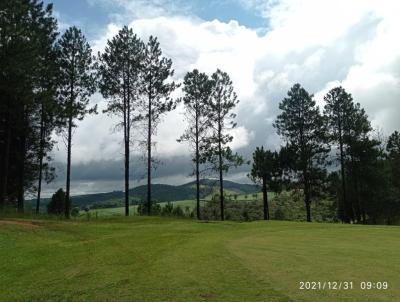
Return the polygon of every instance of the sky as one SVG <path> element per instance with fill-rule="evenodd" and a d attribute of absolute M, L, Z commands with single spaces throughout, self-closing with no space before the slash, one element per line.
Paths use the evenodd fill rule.
<path fill-rule="evenodd" d="M 59 32 L 73 25 L 80 27 L 90 43 L 94 53 L 102 52 L 109 38 L 113 37 L 124 24 L 132 27 L 135 33 L 146 42 L 150 35 L 158 36 L 164 56 L 172 58 L 175 82 L 182 82 L 184 75 L 195 68 L 210 74 L 219 68 L 227 72 L 232 80 L 240 102 L 236 109 L 238 126 L 233 132 L 234 140 L 231 147 L 249 160 L 255 147 L 263 145 L 270 149 L 278 149 L 282 142 L 271 125 L 279 112 L 279 103 L 293 84 L 299 83 L 316 97 L 317 104 L 323 107 L 323 97 L 329 89 L 341 85 L 364 107 L 374 127 L 385 135 L 400 129 L 400 20 L 398 16 L 400 1 L 390 0 L 208 0 L 53 0 L 54 13 L 59 22 Z M 72 155 L 72 194 L 103 192 L 123 189 L 123 154 L 121 133 L 114 131 L 115 117 L 101 114 L 84 119 L 74 131 Z M 176 142 L 186 126 L 181 105 L 176 110 L 165 115 L 156 135 L 157 144 L 155 154 L 161 161 L 154 174 L 154 183 L 180 184 L 190 181 L 192 168 L 188 146 Z M 64 141 L 56 136 L 58 143 L 53 155 L 58 177 L 55 182 L 43 188 L 48 196 L 57 188 L 64 186 L 66 154 Z M 132 162 L 132 187 L 144 183 L 145 167 L 139 150 L 135 150 Z M 246 176 L 250 168 L 246 165 L 228 174 L 228 178 L 240 182 L 250 182 Z M 106 102 L 98 92 L 90 101 L 101 109 L 105 108 Z M 182 95 L 179 89 L 174 94 L 174 98 Z"/>

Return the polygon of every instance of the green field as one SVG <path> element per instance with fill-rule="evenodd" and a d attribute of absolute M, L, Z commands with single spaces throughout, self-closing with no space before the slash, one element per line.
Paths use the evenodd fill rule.
<path fill-rule="evenodd" d="M 125 207 L 118 207 L 114 208 L 94 209 L 90 210 L 90 217 L 93 218 L 97 216 L 98 218 L 102 218 L 112 216 L 123 216 L 125 212 Z M 195 203 L 196 204 L 195 200 L 180 200 L 182 201 L 177 201 L 171 202 L 175 208 L 175 206 L 180 206 L 183 210 L 187 207 L 189 207 L 192 211 L 195 207 Z M 137 205 L 134 205 L 130 206 L 130 215 L 136 215 L 137 213 Z M 86 214 L 82 210 L 80 213 L 80 218 L 85 218 Z M 163 207 L 168 203 L 166 202 L 159 202 L 160 206 Z"/>
<path fill-rule="evenodd" d="M 285 222 L 278 221 L 245 223 L 225 222 L 198 222 L 186 219 L 135 217 L 118 217 L 88 221 L 80 220 L 75 221 L 37 220 L 20 225 L 0 220 L 0 301 L 214 301 L 400 301 L 400 227 Z M 355 287 L 351 290 L 299 290 L 299 281 L 352 281 Z M 360 290 L 360 281 L 386 281 L 390 284 L 387 290 Z"/>
<path fill-rule="evenodd" d="M 91 217 L 103 217 L 116 216 L 120 216 L 124 215 L 125 211 L 125 207 L 118 207 L 114 208 L 92 209 L 90 212 Z M 174 207 L 179 206 L 184 210 L 188 206 L 190 210 L 194 210 L 196 205 L 196 200 L 181 200 L 179 201 L 175 201 L 171 202 Z M 249 201 L 262 200 L 262 193 L 257 193 L 255 194 L 237 194 L 237 200 L 244 201 Z M 133 215 L 137 214 L 137 205 L 131 205 L 130 208 L 130 214 Z M 275 195 L 274 193 L 268 191 L 268 197 L 270 201 Z M 163 207 L 168 203 L 166 202 L 159 202 L 160 206 Z M 206 200 L 211 200 L 212 196 L 211 194 L 204 199 Z M 82 210 L 80 217 L 87 217 Z M 230 192 L 233 197 L 234 192 Z M 232 197 L 232 200 L 235 201 L 236 200 Z"/>

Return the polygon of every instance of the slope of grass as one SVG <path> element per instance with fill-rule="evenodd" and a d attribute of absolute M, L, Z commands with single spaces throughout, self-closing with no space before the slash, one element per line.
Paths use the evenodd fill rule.
<path fill-rule="evenodd" d="M 164 218 L 131 217 L 69 222 L 45 220 L 33 222 L 38 226 L 6 224 L 0 224 L 0 301 L 211 301 L 395 301 L 400 295 L 399 227 L 366 226 L 290 222 L 208 223 Z M 299 290 L 299 281 L 354 281 L 354 290 Z M 359 290 L 359 281 L 389 281 L 389 290 Z"/>
<path fill-rule="evenodd" d="M 112 216 L 123 216 L 125 213 L 125 207 L 118 207 L 116 208 L 92 209 L 90 212 L 91 218 L 96 217 L 96 213 L 97 213 L 97 217 L 102 218 Z M 194 209 L 196 204 L 195 200 L 181 200 L 179 201 L 170 202 L 172 203 L 174 207 L 179 206 L 183 209 L 184 211 L 187 206 L 190 210 Z M 137 213 L 137 205 L 134 205 L 130 206 L 130 215 L 136 215 Z M 82 218 L 86 217 L 86 215 L 84 211 L 80 211 L 80 217 Z M 158 204 L 162 207 L 163 207 L 169 202 L 162 202 Z"/>

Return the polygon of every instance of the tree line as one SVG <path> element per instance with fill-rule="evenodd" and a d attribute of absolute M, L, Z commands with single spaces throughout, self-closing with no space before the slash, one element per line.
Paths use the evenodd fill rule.
<path fill-rule="evenodd" d="M 51 182 L 56 174 L 50 163 L 55 133 L 64 139 L 67 149 L 66 193 L 64 214 L 69 219 L 71 210 L 71 187 L 72 137 L 78 122 L 90 114 L 98 114 L 98 108 L 89 104 L 90 97 L 98 90 L 107 102 L 107 107 L 102 113 L 119 117 L 115 128 L 123 132 L 125 207 L 125 215 L 129 215 L 129 180 L 133 139 L 138 137 L 147 165 L 147 193 L 144 213 L 152 215 L 152 172 L 156 163 L 153 153 L 155 133 L 164 115 L 177 107 L 178 103 L 183 103 L 188 127 L 177 141 L 190 143 L 196 181 L 196 215 L 200 220 L 200 177 L 205 168 L 215 172 L 219 181 L 220 220 L 225 220 L 223 178 L 229 170 L 245 163 L 245 159 L 228 147 L 233 139 L 231 130 L 236 127 L 235 107 L 239 102 L 229 75 L 218 69 L 210 76 L 195 69 L 187 73 L 182 83 L 175 83 L 172 60 L 164 56 L 157 38 L 152 36 L 145 42 L 125 25 L 107 44 L 103 52 L 94 54 L 82 31 L 73 25 L 61 35 L 57 32 L 57 22 L 52 13 L 52 7 L 36 0 L 5 0 L 0 5 L 0 208 L 13 207 L 22 212 L 24 208 L 24 196 L 28 193 L 37 193 L 36 212 L 40 210 L 42 181 Z M 398 132 L 392 134 L 386 144 L 381 137 L 374 136 L 372 127 L 364 110 L 342 87 L 333 88 L 324 98 L 325 105 L 322 111 L 316 104 L 314 97 L 297 83 L 290 90 L 287 96 L 279 105 L 281 112 L 273 124 L 284 143 L 280 150 L 267 150 L 262 147 L 255 149 L 250 178 L 262 186 L 264 219 L 269 219 L 268 191 L 295 191 L 303 194 L 307 213 L 307 220 L 311 221 L 311 202 L 323 198 L 331 198 L 337 203 L 338 215 L 343 222 L 377 223 L 383 219 L 389 223 L 398 217 L 400 210 L 400 136 Z M 180 99 L 171 96 L 180 86 L 183 94 Z"/>
<path fill-rule="evenodd" d="M 269 219 L 267 194 L 267 190 L 278 192 L 285 190 L 301 191 L 306 208 L 307 221 L 311 221 L 311 202 L 329 198 L 334 201 L 341 221 L 347 223 L 397 223 L 400 216 L 400 188 L 399 184 L 400 166 L 400 135 L 397 130 L 386 139 L 373 129 L 365 111 L 343 87 L 334 87 L 324 97 L 324 107 L 321 111 L 314 98 L 299 84 L 295 84 L 288 92 L 287 97 L 282 100 L 279 105 L 281 112 L 275 120 L 274 126 L 285 144 L 279 151 L 264 150 L 263 147 L 257 148 L 253 155 L 253 164 L 250 177 L 261 184 L 264 198 L 264 219 Z"/>
<path fill-rule="evenodd" d="M 0 118 L 1 172 L 0 207 L 16 207 L 20 213 L 24 211 L 24 196 L 29 192 L 37 192 L 36 213 L 40 207 L 42 181 L 50 182 L 55 176 L 50 155 L 54 145 L 53 134 L 57 133 L 66 141 L 67 155 L 65 217 L 70 218 L 71 206 L 70 190 L 71 185 L 72 137 L 78 121 L 82 120 L 89 114 L 98 114 L 97 106 L 90 107 L 89 98 L 98 90 L 107 101 L 107 107 L 103 112 L 120 118 L 116 128 L 123 131 L 125 178 L 125 214 L 129 216 L 129 183 L 132 137 L 144 128 L 146 134 L 140 144 L 145 149 L 147 166 L 147 214 L 151 214 L 151 175 L 155 160 L 152 151 L 154 144 L 153 137 L 164 114 L 176 108 L 181 99 L 172 99 L 171 94 L 179 85 L 172 80 L 174 72 L 171 59 L 164 57 L 157 38 L 150 36 L 147 42 L 143 41 L 126 25 L 110 40 L 102 53 L 94 54 L 82 31 L 75 26 L 68 28 L 60 37 L 57 31 L 57 21 L 52 14 L 52 4 L 46 5 L 36 0 L 20 0 L 16 1 L 3 1 L 0 5 L 0 62 L 1 74 L 0 83 L 1 97 Z M 237 103 L 231 80 L 225 72 L 217 70 L 210 79 L 197 71 L 188 74 L 184 80 L 186 95 L 183 99 L 187 109 L 188 121 L 193 110 L 196 115 L 197 163 L 209 161 L 220 171 L 221 185 L 223 176 L 232 161 L 241 159 L 226 146 L 233 138 L 225 132 L 236 125 L 227 120 L 235 118 L 231 111 Z M 205 77 L 206 82 L 199 93 L 207 93 L 207 102 L 198 97 L 196 90 L 199 83 L 197 76 Z M 182 140 L 191 140 L 191 129 L 182 136 Z M 207 129 L 207 137 L 199 138 Z M 204 118 L 204 109 L 210 113 Z"/>

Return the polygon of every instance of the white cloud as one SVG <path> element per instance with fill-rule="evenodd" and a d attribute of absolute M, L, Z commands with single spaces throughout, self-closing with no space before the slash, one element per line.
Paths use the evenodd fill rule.
<path fill-rule="evenodd" d="M 258 145 L 268 141 L 271 148 L 277 143 L 271 124 L 278 110 L 278 103 L 294 83 L 299 82 L 321 101 L 325 92 L 336 85 L 343 85 L 366 110 L 375 125 L 382 126 L 386 133 L 400 127 L 400 123 L 396 113 L 400 112 L 400 42 L 398 38 L 400 31 L 400 20 L 396 14 L 400 9 L 398 1 L 381 1 L 363 0 L 347 1 L 293 0 L 271 1 L 246 1 L 247 8 L 258 9 L 260 14 L 269 18 L 269 28 L 262 37 L 254 30 L 241 25 L 237 22 L 205 21 L 191 15 L 179 14 L 172 1 L 151 1 L 149 6 L 143 1 L 130 2 L 118 0 L 117 5 L 126 5 L 127 11 L 123 18 L 145 41 L 150 34 L 158 37 L 165 55 L 173 59 L 176 81 L 181 81 L 187 71 L 197 68 L 210 74 L 218 67 L 230 74 L 241 102 L 238 108 L 239 128 L 235 130 L 233 148 Z M 97 115 L 81 123 L 74 140 L 74 160 L 112 159 L 120 156 L 118 141 L 121 137 L 108 133 L 113 120 Z M 158 145 L 157 150 L 161 157 L 187 153 L 184 146 L 175 142 L 185 127 L 179 110 L 165 116 L 164 121 L 160 126 L 157 137 Z M 111 23 L 92 44 L 95 52 L 103 50 L 107 40 L 117 33 L 120 27 L 119 23 Z M 138 7 L 144 14 L 128 14 Z M 156 8 L 153 14 L 148 13 L 152 8 Z M 106 0 L 91 0 L 97 2 Z"/>

